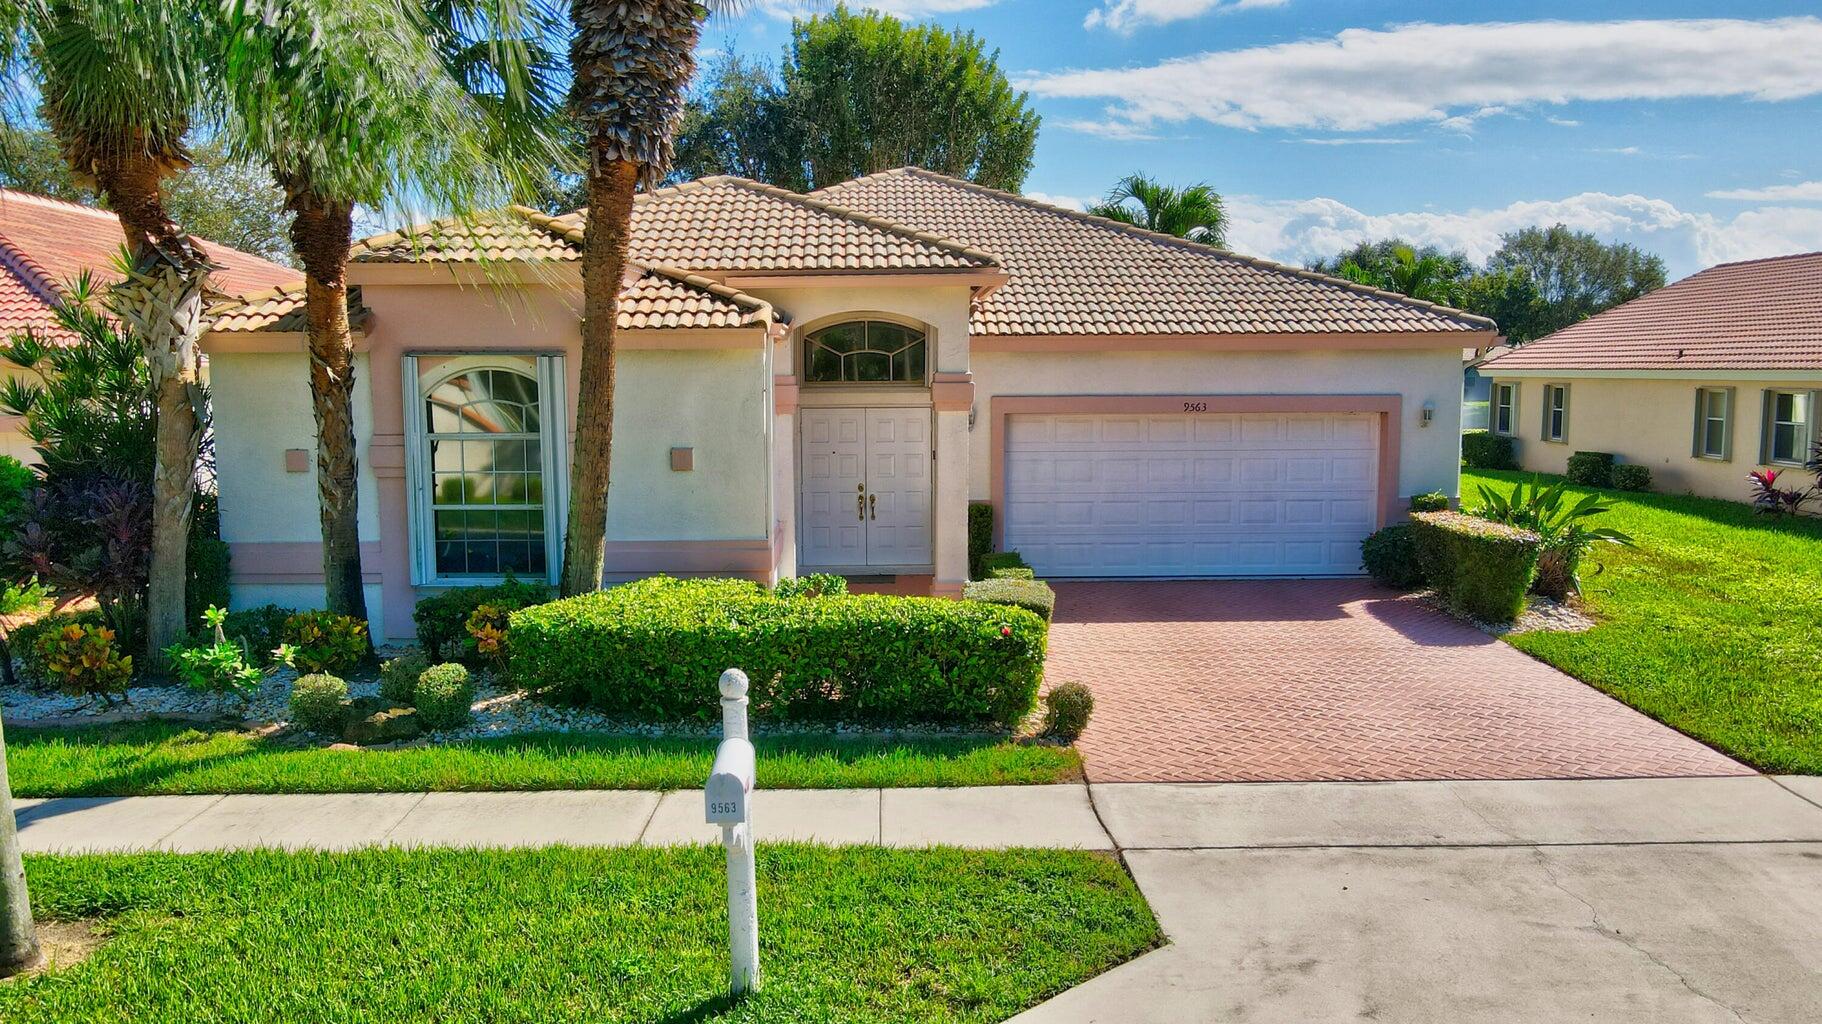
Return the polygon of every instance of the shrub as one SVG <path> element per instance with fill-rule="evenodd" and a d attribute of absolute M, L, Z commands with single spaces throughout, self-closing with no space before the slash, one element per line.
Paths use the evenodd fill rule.
<path fill-rule="evenodd" d="M 1424 575 L 1418 559 L 1412 527 L 1409 523 L 1399 523 L 1380 530 L 1364 539 L 1361 544 L 1363 566 L 1372 578 L 1383 585 L 1400 590 L 1414 589 L 1424 584 Z"/>
<path fill-rule="evenodd" d="M 814 573 L 800 577 L 779 579 L 772 592 L 781 597 L 791 598 L 798 597 L 817 597 L 846 595 L 848 583 L 847 578 L 834 574 Z"/>
<path fill-rule="evenodd" d="M 296 612 L 286 619 L 283 629 L 284 642 L 295 647 L 293 664 L 305 673 L 342 673 L 357 667 L 368 655 L 370 649 L 367 623 L 360 619 L 323 610 Z"/>
<path fill-rule="evenodd" d="M 1006 551 L 1004 552 L 990 552 L 983 555 L 980 560 L 980 572 L 974 578 L 992 578 L 997 570 L 1016 568 L 1030 568 L 1017 551 Z"/>
<path fill-rule="evenodd" d="M 1565 475 L 1570 482 L 1591 487 L 1604 488 L 1612 486 L 1615 458 L 1613 453 L 1585 451 L 1576 451 L 1568 458 Z"/>
<path fill-rule="evenodd" d="M 193 530 L 187 549 L 187 579 L 185 591 L 186 612 L 193 621 L 200 618 L 211 607 L 227 607 L 230 599 L 230 549 L 226 543 L 214 537 L 200 536 Z"/>
<path fill-rule="evenodd" d="M 18 663 L 18 672 L 23 682 L 39 687 L 52 685 L 55 681 L 50 675 L 37 646 L 39 638 L 48 633 L 59 631 L 68 624 L 91 625 L 106 625 L 100 611 L 92 609 L 78 613 L 54 613 L 45 615 L 34 621 L 14 627 L 7 638 L 7 644 Z"/>
<path fill-rule="evenodd" d="M 981 563 L 982 557 L 991 551 L 993 534 L 994 512 L 992 505 L 986 502 L 971 502 L 968 506 L 969 569 L 971 578 L 981 578 L 984 573 Z"/>
<path fill-rule="evenodd" d="M 34 576 L 24 583 L 9 583 L 0 589 L 0 615 L 12 615 L 36 609 L 51 599 L 51 592 Z"/>
<path fill-rule="evenodd" d="M 1031 611 L 1048 623 L 1052 618 L 1055 602 L 1054 592 L 1048 584 L 1031 579 L 1003 578 L 998 577 L 967 583 L 962 594 L 965 600 L 1022 608 Z"/>
<path fill-rule="evenodd" d="M 459 728 L 471 719 L 475 689 L 467 669 L 459 663 L 444 663 L 427 668 L 416 680 L 413 698 L 421 719 L 428 728 L 435 729 Z"/>
<path fill-rule="evenodd" d="M 1651 482 L 1651 473 L 1648 467 L 1636 464 L 1624 464 L 1614 466 L 1612 472 L 1612 486 L 1622 491 L 1639 492 L 1648 490 Z"/>
<path fill-rule="evenodd" d="M 1014 566 L 1001 566 L 988 571 L 987 579 L 1002 579 L 1035 580 L 1035 571 L 1028 567 Z"/>
<path fill-rule="evenodd" d="M 267 604 L 246 609 L 228 612 L 221 628 L 227 640 L 244 645 L 250 662 L 258 666 L 271 665 L 275 660 L 273 653 L 278 646 L 285 641 L 285 624 L 297 611 L 273 604 Z M 205 640 L 208 634 L 201 632 L 195 634 L 198 640 Z"/>
<path fill-rule="evenodd" d="M 419 677 L 431 664 L 422 654 L 410 653 L 388 660 L 381 666 L 379 689 L 382 699 L 395 706 L 411 706 L 414 702 L 415 686 Z"/>
<path fill-rule="evenodd" d="M 1444 511 L 1413 514 L 1413 534 L 1419 562 L 1425 575 L 1445 605 L 1460 614 L 1491 623 L 1510 622 L 1521 613 L 1537 566 L 1542 540 L 1536 533 L 1459 512 Z"/>
<path fill-rule="evenodd" d="M 1426 512 L 1448 510 L 1450 503 L 1449 497 L 1438 490 L 1421 494 L 1413 495 L 1409 500 L 1409 511 L 1414 512 Z"/>
<path fill-rule="evenodd" d="M 116 641 L 116 633 L 105 625 L 68 622 L 59 627 L 39 633 L 34 645 L 47 679 L 68 695 L 100 697 L 105 703 L 112 704 L 116 696 L 125 693 L 133 671 L 133 658 L 121 651 Z"/>
<path fill-rule="evenodd" d="M 1584 494 L 1570 503 L 1566 483 L 1561 481 L 1547 487 L 1537 478 L 1528 485 L 1521 480 L 1507 495 L 1483 484 L 1478 490 L 1483 504 L 1473 514 L 1538 534 L 1542 548 L 1532 589 L 1549 597 L 1561 599 L 1580 590 L 1580 562 L 1597 541 L 1631 546 L 1632 538 L 1616 530 L 1590 526 L 1586 520 L 1612 510 L 1602 494 Z"/>
<path fill-rule="evenodd" d="M 34 472 L 12 456 L 0 456 L 0 537 L 10 533 L 15 518 L 25 507 L 28 494 L 37 484 Z"/>
<path fill-rule="evenodd" d="M 249 702 L 264 674 L 248 662 L 247 652 L 243 646 L 227 639 L 223 628 L 228 612 L 217 606 L 210 606 L 201 617 L 212 635 L 209 643 L 197 645 L 179 643 L 167 647 L 166 652 L 179 679 L 193 689 L 212 693 L 219 697 L 232 694 L 240 697 L 244 703 Z"/>
<path fill-rule="evenodd" d="M 522 582 L 510 577 L 502 583 L 490 586 L 454 588 L 419 601 L 413 611 L 419 644 L 429 658 L 473 659 L 478 655 L 466 630 L 466 624 L 476 609 L 483 605 L 494 605 L 509 612 L 550 601 L 552 595 L 548 586 L 535 582 Z"/>
<path fill-rule="evenodd" d="M 780 598 L 757 584 L 735 580 L 684 580 L 656 577 L 515 612 L 508 635 L 511 678 L 527 688 L 551 687 L 554 696 L 587 703 L 609 713 L 648 720 L 711 719 L 720 714 L 717 679 L 730 666 L 744 669 L 753 683 L 750 698 L 758 714 L 778 719 L 872 722 L 1017 723 L 1030 711 L 1036 696 L 1046 644 L 1044 622 L 1022 609 L 928 598 L 850 595 L 807 601 Z"/>
<path fill-rule="evenodd" d="M 1519 468 L 1516 459 L 1516 446 L 1512 437 L 1481 430 L 1463 432 L 1462 439 L 1463 462 L 1469 469 L 1494 470 L 1509 470 Z"/>
<path fill-rule="evenodd" d="M 336 676 L 326 673 L 313 673 L 300 676 L 293 685 L 289 703 L 291 718 L 298 725 L 308 731 L 325 734 L 337 734 L 342 729 L 346 713 L 344 707 L 348 694 L 347 682 Z"/>
<path fill-rule="evenodd" d="M 1044 697 L 1046 707 L 1042 728 L 1043 733 L 1073 742 L 1086 728 L 1094 707 L 1094 701 L 1090 689 L 1080 682 L 1065 682 L 1051 689 Z"/>
<path fill-rule="evenodd" d="M 470 615 L 465 624 L 465 630 L 475 659 L 503 671 L 505 666 L 505 646 L 510 610 L 496 604 L 484 604 L 477 607 Z"/>
<path fill-rule="evenodd" d="M 1784 473 L 1775 469 L 1751 471 L 1747 476 L 1752 487 L 1752 506 L 1758 513 L 1775 515 L 1798 514 L 1809 501 L 1813 500 L 1822 489 L 1817 487 L 1806 487 L 1800 488 L 1779 486 L 1777 482 Z"/>

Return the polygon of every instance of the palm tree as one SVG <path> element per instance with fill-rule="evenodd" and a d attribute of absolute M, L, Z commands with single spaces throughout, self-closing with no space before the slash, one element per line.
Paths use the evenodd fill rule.
<path fill-rule="evenodd" d="M 1119 181 L 1108 193 L 1103 202 L 1089 206 L 1088 213 L 1214 246 L 1224 246 L 1227 222 L 1221 196 L 1207 183 L 1197 183 L 1181 188 L 1163 184 L 1142 174 L 1134 174 Z"/>
<path fill-rule="evenodd" d="M 0 979 L 35 966 L 40 956 L 30 904 L 6 764 L 4 730 L 0 725 Z"/>
<path fill-rule="evenodd" d="M 703 20 L 710 10 L 732 10 L 739 0 L 570 0 L 572 78 L 568 105 L 581 127 L 587 163 L 585 189 L 588 205 L 582 264 L 584 311 L 576 433 L 571 464 L 570 497 L 560 589 L 565 596 L 598 589 L 603 577 L 614 392 L 616 303 L 626 262 L 632 206 L 637 187 L 658 185 L 671 161 L 674 133 L 684 107 L 684 91 L 695 69 L 694 53 Z"/>
<path fill-rule="evenodd" d="M 0 6 L 0 73 L 17 82 L 30 74 L 40 82 L 42 111 L 77 178 L 97 189 L 122 222 L 131 264 L 110 295 L 110 310 L 136 333 L 145 347 L 157 397 L 157 444 L 148 601 L 148 651 L 153 659 L 185 635 L 186 546 L 195 487 L 201 400 L 199 349 L 205 285 L 210 266 L 200 247 L 174 222 L 165 207 L 165 182 L 189 164 L 183 141 L 195 118 L 207 115 L 207 30 L 213 5 L 203 0 L 165 0 L 159 3 L 120 3 L 114 0 L 13 0 Z"/>
<path fill-rule="evenodd" d="M 1459 269 L 1456 263 L 1443 255 L 1431 252 L 1419 253 L 1407 245 L 1396 245 L 1390 251 L 1386 260 L 1377 266 L 1370 266 L 1352 258 L 1343 261 L 1337 271 L 1338 275 L 1354 282 L 1426 301 L 1447 305 L 1454 302 L 1458 288 Z"/>
<path fill-rule="evenodd" d="M 551 26 L 540 6 L 527 0 L 445 0 L 424 4 L 387 0 L 288 0 L 279 18 L 268 18 L 258 4 L 243 3 L 226 18 L 223 76 L 232 91 L 229 123 L 235 147 L 270 167 L 293 217 L 289 233 L 305 274 L 305 307 L 313 410 L 317 428 L 317 470 L 326 606 L 337 613 L 366 618 L 358 523 L 357 460 L 353 421 L 354 348 L 349 318 L 347 273 L 356 205 L 379 208 L 409 198 L 461 211 L 514 198 L 553 157 L 541 128 L 555 104 L 547 84 L 550 59 L 536 43 Z"/>

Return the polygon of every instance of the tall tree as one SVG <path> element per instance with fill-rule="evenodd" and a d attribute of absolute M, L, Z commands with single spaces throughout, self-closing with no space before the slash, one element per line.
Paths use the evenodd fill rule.
<path fill-rule="evenodd" d="M 213 6 L 203 0 L 169 0 L 159 3 L 120 3 L 109 0 L 17 0 L 0 7 L 0 73 L 33 77 L 40 83 L 44 115 L 80 185 L 92 182 L 123 225 L 132 264 L 110 296 L 110 309 L 138 335 L 145 347 L 157 395 L 157 466 L 154 479 L 150 582 L 148 589 L 148 646 L 153 658 L 186 634 L 184 603 L 187 540 L 195 490 L 201 396 L 198 340 L 203 324 L 204 289 L 210 266 L 203 252 L 171 217 L 166 204 L 166 180 L 186 167 L 190 158 L 183 141 L 195 117 L 208 112 L 209 25 Z"/>
<path fill-rule="evenodd" d="M 916 165 L 1009 191 L 1018 191 L 1030 170 L 1040 119 L 1025 93 L 1014 88 L 998 64 L 998 55 L 972 33 L 907 23 L 874 11 L 852 12 L 840 4 L 828 13 L 794 22 L 791 48 L 777 71 L 761 63 L 733 57 L 718 62 L 691 108 L 678 141 L 678 173 L 685 177 L 730 172 L 795 189 L 818 188 L 895 166 Z"/>
<path fill-rule="evenodd" d="M 615 324 L 618 294 L 625 268 L 634 195 L 639 185 L 654 186 L 662 180 L 673 157 L 673 138 L 684 104 L 684 91 L 695 69 L 694 53 L 703 20 L 712 8 L 731 9 L 737 0 L 570 0 L 572 77 L 568 103 L 584 137 L 588 209 L 581 271 L 584 293 L 580 376 L 561 590 L 566 596 L 599 589 L 603 580 L 615 375 Z"/>
<path fill-rule="evenodd" d="M 225 24 L 224 77 L 231 87 L 230 128 L 238 144 L 269 167 L 291 216 L 288 235 L 305 272 L 305 317 L 317 445 L 317 473 L 326 607 L 343 615 L 367 617 L 359 536 L 357 455 L 353 421 L 354 347 L 349 317 L 347 276 L 356 206 L 383 207 L 409 197 L 460 210 L 513 198 L 545 156 L 536 124 L 553 104 L 531 74 L 538 41 L 549 29 L 538 6 L 519 0 L 444 0 L 428 4 L 388 0 L 291 0 L 273 9 L 262 0 L 240 0 Z"/>
<path fill-rule="evenodd" d="M 1089 207 L 1088 213 L 1214 246 L 1225 246 L 1226 216 L 1220 195 L 1207 183 L 1197 183 L 1183 187 L 1169 186 L 1138 173 L 1119 180 L 1102 201 Z"/>
<path fill-rule="evenodd" d="M 1531 227 L 1502 235 L 1502 244 L 1488 261 L 1488 271 L 1521 273 L 1536 290 L 1540 304 L 1537 322 L 1529 327 L 1531 339 L 1558 331 L 1604 310 L 1662 287 L 1667 282 L 1664 260 L 1627 243 L 1605 243 L 1589 232 L 1571 230 L 1561 223 L 1550 227 Z"/>
<path fill-rule="evenodd" d="M 1426 301 L 1447 305 L 1454 304 L 1471 269 L 1466 257 L 1460 254 L 1445 254 L 1433 247 L 1420 250 L 1394 240 L 1389 246 L 1358 247 L 1355 252 L 1344 256 L 1330 272 L 1354 282 Z"/>

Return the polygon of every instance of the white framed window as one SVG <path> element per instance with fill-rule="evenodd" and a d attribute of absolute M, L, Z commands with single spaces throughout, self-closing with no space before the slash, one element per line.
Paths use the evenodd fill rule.
<path fill-rule="evenodd" d="M 803 345 L 803 379 L 806 384 L 922 384 L 926 380 L 928 336 L 918 328 L 883 320 L 853 320 L 820 328 L 806 334 Z"/>
<path fill-rule="evenodd" d="M 1817 392 L 1792 390 L 1767 390 L 1764 394 L 1764 425 L 1761 461 L 1770 464 L 1802 465 L 1806 461 L 1815 436 Z"/>
<path fill-rule="evenodd" d="M 1498 383 L 1493 386 L 1490 428 L 1492 433 L 1506 435 L 1514 435 L 1517 415 L 1519 385 L 1515 383 Z"/>
<path fill-rule="evenodd" d="M 1732 421 L 1734 388 L 1700 388 L 1696 393 L 1693 456 L 1699 458 L 1729 462 L 1732 452 Z"/>
<path fill-rule="evenodd" d="M 567 414 L 564 406 L 562 356 L 508 353 L 417 354 L 403 357 L 407 469 L 412 525 L 413 583 L 425 585 L 487 582 L 507 577 L 555 580 L 561 557 L 566 481 Z"/>
<path fill-rule="evenodd" d="M 1565 384 L 1547 384 L 1544 389 L 1542 439 L 1546 441 L 1561 442 L 1566 439 L 1569 404 L 1569 386 Z"/>

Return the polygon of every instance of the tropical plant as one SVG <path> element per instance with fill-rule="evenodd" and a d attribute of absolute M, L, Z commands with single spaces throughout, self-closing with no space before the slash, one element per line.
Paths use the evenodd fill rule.
<path fill-rule="evenodd" d="M 133 671 L 133 657 L 122 652 L 114 631 L 106 626 L 71 622 L 59 629 L 40 634 L 36 640 L 37 653 L 50 680 L 68 695 L 96 697 L 109 706 L 125 694 Z"/>
<path fill-rule="evenodd" d="M 1339 276 L 1363 285 L 1408 296 L 1416 299 L 1447 305 L 1454 303 L 1457 293 L 1458 266 L 1446 256 L 1433 253 L 1420 253 L 1411 247 L 1402 245 L 1394 248 L 1386 261 L 1378 265 L 1366 264 L 1350 260 L 1344 261 L 1337 272 Z"/>
<path fill-rule="evenodd" d="M 694 52 L 704 18 L 713 10 L 732 9 L 738 0 L 571 0 L 569 108 L 583 131 L 588 209 L 581 272 L 584 294 L 580 368 L 567 526 L 559 589 L 567 596 L 599 589 L 603 580 L 614 401 L 615 327 L 617 301 L 626 261 L 633 197 L 638 186 L 661 183 L 673 157 L 672 137 L 682 110 L 685 88 L 695 70 Z"/>
<path fill-rule="evenodd" d="M 20 577 L 31 575 L 48 582 L 56 591 L 69 596 L 94 595 L 105 623 L 120 637 L 120 646 L 130 651 L 142 650 L 145 616 L 148 540 L 151 520 L 150 493 L 143 484 L 96 475 L 86 487 L 37 488 L 15 532 L 0 548 L 13 572 Z"/>
<path fill-rule="evenodd" d="M 253 665 L 245 641 L 237 644 L 229 640 L 224 631 L 228 612 L 219 606 L 210 606 L 200 617 L 213 634 L 210 642 L 202 645 L 175 644 L 166 652 L 179 679 L 193 689 L 213 693 L 219 698 L 232 694 L 239 697 L 244 705 L 249 703 L 265 674 Z"/>
<path fill-rule="evenodd" d="M 1822 487 L 1793 487 L 1779 486 L 1778 481 L 1785 473 L 1776 469 L 1749 471 L 1748 479 L 1752 489 L 1752 504 L 1757 513 L 1774 515 L 1795 515 L 1802 511 L 1804 506 L 1822 492 Z"/>
<path fill-rule="evenodd" d="M 1120 179 L 1107 194 L 1103 202 L 1089 206 L 1088 213 L 1214 246 L 1224 246 L 1227 221 L 1221 196 L 1207 183 L 1197 183 L 1183 187 L 1169 186 L 1139 173 Z"/>
<path fill-rule="evenodd" d="M 503 673 L 505 667 L 508 620 L 512 609 L 501 605 L 485 604 L 476 608 L 470 615 L 465 624 L 465 630 L 470 638 L 476 655 Z"/>
<path fill-rule="evenodd" d="M 372 651 L 366 620 L 323 610 L 296 612 L 285 621 L 283 650 L 290 650 L 289 656 L 280 656 L 289 664 L 293 664 L 306 673 L 339 673 L 356 668 Z"/>
<path fill-rule="evenodd" d="M 1633 538 L 1617 530 L 1589 525 L 1587 520 L 1614 508 L 1600 493 L 1590 493 L 1571 500 L 1565 480 L 1545 486 L 1539 477 L 1529 482 L 1518 481 L 1508 495 L 1484 484 L 1479 487 L 1480 507 L 1473 512 L 1480 517 L 1538 534 L 1542 543 L 1532 590 L 1559 600 L 1580 592 L 1580 562 L 1596 542 L 1633 546 Z"/>

